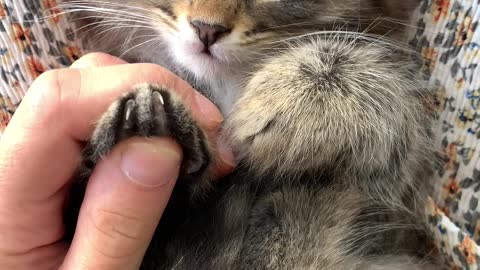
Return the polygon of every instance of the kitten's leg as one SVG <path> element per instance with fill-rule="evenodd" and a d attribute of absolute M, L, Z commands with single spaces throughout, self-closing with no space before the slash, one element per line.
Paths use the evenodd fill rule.
<path fill-rule="evenodd" d="M 398 191 L 421 182 L 430 165 L 429 132 L 431 118 L 427 106 L 429 94 L 415 75 L 415 70 L 408 58 L 397 51 L 383 44 L 354 42 L 334 36 L 331 40 L 320 39 L 297 43 L 283 53 L 263 63 L 259 70 L 253 74 L 231 115 L 227 118 L 225 130 L 233 141 L 231 145 L 239 147 L 237 156 L 249 162 L 250 167 L 261 174 L 274 172 L 281 176 L 287 174 L 294 176 L 321 173 L 322 169 L 337 175 L 355 175 L 358 186 L 380 194 L 384 194 L 388 201 L 398 196 Z M 371 176 L 384 178 L 378 181 L 372 180 Z"/>
<path fill-rule="evenodd" d="M 184 159 L 180 172 L 179 181 L 187 184 L 194 189 L 202 189 L 202 184 L 207 185 L 206 178 L 208 174 L 208 170 L 212 157 L 206 135 L 198 126 L 179 98 L 174 93 L 158 86 L 146 85 L 137 88 L 122 97 L 111 105 L 107 112 L 102 116 L 97 125 L 90 141 L 83 152 L 83 160 L 79 169 L 78 177 L 73 183 L 68 209 L 66 213 L 67 240 L 72 238 L 80 206 L 83 199 L 87 181 L 92 173 L 95 166 L 118 142 L 135 136 L 146 137 L 158 137 L 169 136 L 175 138 L 182 148 Z"/>
<path fill-rule="evenodd" d="M 313 185 L 319 186 L 335 183 L 340 187 L 345 186 L 357 188 L 359 194 L 363 194 L 392 213 L 402 226 L 420 228 L 424 211 L 423 204 L 428 195 L 425 187 L 429 184 L 431 163 L 429 129 L 431 121 L 427 105 L 428 93 L 417 80 L 409 60 L 393 48 L 381 44 L 344 41 L 335 36 L 331 41 L 322 39 L 298 42 L 289 49 L 267 61 L 252 76 L 231 115 L 227 118 L 225 131 L 229 132 L 234 146 L 239 147 L 237 156 L 242 157 L 244 162 L 249 162 L 247 168 L 261 175 L 275 175 L 274 183 L 305 183 L 306 179 L 312 178 Z M 370 229 L 361 233 L 372 236 L 368 239 L 360 239 L 365 247 L 362 252 L 376 252 L 376 246 L 382 245 L 381 241 L 370 243 L 378 233 Z M 413 243 L 392 243 L 392 249 L 398 248 L 407 253 Z M 362 204 L 354 204 L 344 208 L 348 210 L 361 209 Z M 412 231 L 412 235 L 423 236 L 424 230 Z M 388 232 L 397 235 L 405 230 L 392 230 Z M 341 246 L 340 254 L 348 253 L 345 246 Z M 299 220 L 290 215 L 281 220 Z M 367 220 L 358 223 L 370 221 L 374 216 L 366 215 Z M 286 212 L 283 208 L 276 210 L 281 213 Z M 304 203 L 295 205 L 320 205 Z M 346 230 L 345 235 L 353 232 Z"/>

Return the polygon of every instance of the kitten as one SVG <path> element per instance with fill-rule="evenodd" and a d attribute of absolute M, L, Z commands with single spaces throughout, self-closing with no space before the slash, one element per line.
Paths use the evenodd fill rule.
<path fill-rule="evenodd" d="M 432 117 L 430 102 L 431 95 L 417 75 L 404 44 L 405 32 L 399 20 L 406 21 L 416 1 L 376 0 L 90 0 L 79 1 L 69 0 L 62 5 L 76 13 L 85 42 L 96 50 L 118 55 L 131 62 L 150 62 L 160 64 L 185 79 L 215 103 L 225 115 L 223 135 L 235 149 L 239 165 L 233 173 L 213 183 L 211 177 L 214 143 L 210 142 L 174 92 L 157 85 L 140 86 L 116 101 L 100 120 L 85 151 L 80 180 L 87 179 L 96 163 L 119 141 L 132 136 L 173 136 L 184 149 L 185 157 L 180 178 L 143 262 L 143 269 L 437 269 L 424 256 L 429 252 L 424 225 L 423 207 L 429 191 L 433 157 L 430 128 Z M 73 235 L 76 210 L 81 200 L 84 181 L 78 181 L 72 191 L 73 199 L 67 222 L 69 235 Z"/>

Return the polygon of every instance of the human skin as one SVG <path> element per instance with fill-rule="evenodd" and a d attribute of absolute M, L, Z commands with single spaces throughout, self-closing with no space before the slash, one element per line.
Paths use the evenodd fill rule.
<path fill-rule="evenodd" d="M 223 119 L 217 108 L 183 81 L 157 65 L 147 64 L 129 64 L 112 56 L 96 53 L 85 56 L 73 64 L 71 68 L 46 72 L 33 83 L 0 140 L 0 269 L 76 269 L 138 269 L 177 178 L 183 152 L 173 138 L 131 138 L 116 145 L 110 154 L 99 163 L 90 179 L 80 213 L 76 233 L 71 245 L 62 242 L 64 228 L 62 216 L 70 181 L 81 158 L 82 147 L 93 130 L 95 120 L 99 118 L 111 102 L 140 83 L 156 83 L 166 86 L 180 96 L 198 123 L 208 134 L 211 139 L 217 138 L 220 125 Z M 220 177 L 234 168 L 233 154 L 225 144 L 219 143 L 217 173 Z"/>

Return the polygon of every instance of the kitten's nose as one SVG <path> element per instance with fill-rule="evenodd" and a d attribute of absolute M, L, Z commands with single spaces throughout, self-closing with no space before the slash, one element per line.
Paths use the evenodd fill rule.
<path fill-rule="evenodd" d="M 206 50 L 218 40 L 221 35 L 230 31 L 231 30 L 222 25 L 216 24 L 209 24 L 196 20 L 195 20 L 191 22 L 190 23 L 197 33 L 200 39 L 204 45 Z"/>

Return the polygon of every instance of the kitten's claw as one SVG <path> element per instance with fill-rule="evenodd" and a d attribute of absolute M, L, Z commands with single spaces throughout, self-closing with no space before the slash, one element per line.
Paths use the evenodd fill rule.
<path fill-rule="evenodd" d="M 158 130 L 162 130 L 163 136 L 170 136 L 170 131 L 169 131 L 167 115 L 165 111 L 165 102 L 163 97 L 161 93 L 157 91 L 153 91 L 152 94 L 152 108 L 155 125 L 158 127 Z"/>
<path fill-rule="evenodd" d="M 190 160 L 188 163 L 186 170 L 186 173 L 189 174 L 193 174 L 199 171 L 202 167 L 202 161 L 196 161 Z"/>
<path fill-rule="evenodd" d="M 165 103 L 163 98 L 161 94 L 162 93 L 160 93 L 156 91 L 155 90 L 152 94 L 156 101 L 159 101 L 161 105 L 164 105 Z"/>
<path fill-rule="evenodd" d="M 173 93 L 161 87 L 152 85 L 144 85 L 125 95 L 114 103 L 98 123 L 97 127 L 84 155 L 85 164 L 92 164 L 92 168 L 101 157 L 106 155 L 118 142 L 133 137 L 173 137 L 182 148 L 184 153 L 184 161 L 182 165 L 182 174 L 188 174 L 193 178 L 198 179 L 207 168 L 211 158 L 209 152 L 207 139 L 202 130 L 198 127 L 190 113 L 179 98 Z"/>
<path fill-rule="evenodd" d="M 124 111 L 125 118 L 123 128 L 119 134 L 121 139 L 124 139 L 128 137 L 128 131 L 132 129 L 134 127 L 135 123 L 135 115 L 134 117 L 136 107 L 137 105 L 135 101 L 136 100 L 130 99 L 126 102 Z"/>
<path fill-rule="evenodd" d="M 131 116 L 132 113 L 135 108 L 135 101 L 133 100 L 128 100 L 125 106 L 126 107 L 125 112 L 125 120 L 128 121 L 130 120 Z"/>

